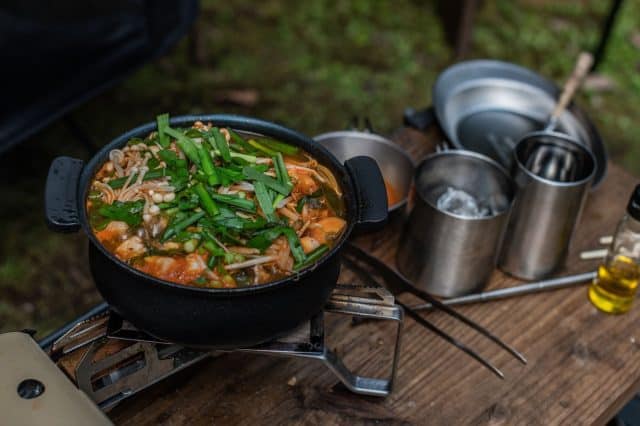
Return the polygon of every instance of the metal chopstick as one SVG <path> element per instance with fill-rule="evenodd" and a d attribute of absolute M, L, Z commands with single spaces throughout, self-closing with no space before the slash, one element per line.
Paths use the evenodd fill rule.
<path fill-rule="evenodd" d="M 488 330 L 444 304 L 432 296 L 425 292 L 416 288 L 407 280 L 397 272 L 383 263 L 378 259 L 351 243 L 347 242 L 345 245 L 347 252 L 351 252 L 363 259 L 378 271 L 379 274 L 391 285 L 395 284 L 401 286 L 402 290 L 410 293 L 432 304 L 436 308 L 459 320 L 468 325 L 504 349 L 524 364 L 528 362 L 521 353 L 504 342 Z"/>
<path fill-rule="evenodd" d="M 402 307 L 409 316 L 421 325 L 433 332 L 448 342 L 452 344 L 479 362 L 501 379 L 504 379 L 504 374 L 496 367 L 472 349 L 453 337 L 422 317 L 417 313 L 397 299 L 394 302 Z M 370 281 L 380 286 L 380 283 L 354 261 L 343 256 L 343 262 L 364 281 Z"/>
<path fill-rule="evenodd" d="M 591 281 L 597 276 L 596 272 L 585 273 L 572 275 L 550 279 L 518 286 L 490 291 L 442 300 L 441 303 L 447 306 L 454 306 L 474 303 L 479 302 L 485 302 L 523 295 L 564 288 Z M 430 303 L 426 303 L 412 306 L 411 308 L 417 311 L 434 309 L 434 306 Z"/>

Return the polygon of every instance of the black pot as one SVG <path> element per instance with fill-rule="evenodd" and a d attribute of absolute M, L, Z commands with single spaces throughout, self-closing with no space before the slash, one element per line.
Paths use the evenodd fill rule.
<path fill-rule="evenodd" d="M 93 175 L 108 157 L 109 151 L 122 146 L 132 137 L 143 137 L 156 129 L 156 122 L 140 126 L 118 137 L 108 144 L 85 165 L 79 160 L 66 157 L 57 157 L 51 165 L 46 185 L 45 201 L 46 219 L 51 229 L 61 232 L 72 232 L 83 228 L 89 239 L 89 258 L 91 271 L 98 289 L 111 308 L 141 330 L 161 339 L 189 346 L 199 346 L 224 349 L 252 346 L 272 339 L 287 332 L 321 311 L 337 281 L 340 267 L 339 254 L 343 245 L 352 232 L 372 230 L 383 226 L 387 218 L 387 203 L 383 180 L 375 161 L 368 157 L 357 157 L 340 164 L 327 150 L 304 135 L 272 123 L 256 119 L 230 115 L 192 115 L 171 118 L 171 126 L 190 126 L 194 121 L 210 122 L 217 126 L 265 135 L 301 147 L 333 172 L 344 194 L 347 227 L 339 242 L 316 264 L 293 276 L 259 286 L 230 289 L 200 288 L 180 285 L 152 277 L 131 267 L 107 251 L 94 236 L 88 221 L 85 201 Z"/>

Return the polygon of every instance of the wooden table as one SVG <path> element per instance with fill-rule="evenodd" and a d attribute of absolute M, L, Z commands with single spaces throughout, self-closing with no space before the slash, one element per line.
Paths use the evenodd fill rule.
<path fill-rule="evenodd" d="M 506 374 L 505 380 L 500 380 L 465 354 L 407 318 L 397 379 L 393 394 L 385 399 L 355 395 L 346 390 L 325 367 L 317 363 L 236 353 L 214 358 L 176 375 L 127 401 L 109 414 L 116 423 L 135 425 L 150 424 L 352 424 L 378 422 L 393 424 L 602 424 L 608 420 L 640 389 L 640 306 L 635 306 L 627 315 L 611 316 L 598 312 L 587 300 L 586 285 L 574 288 L 458 308 L 460 312 L 477 321 L 525 354 L 529 363 L 524 366 L 471 329 L 438 312 L 425 313 L 428 319 L 488 357 Z M 595 270 L 597 263 L 577 260 L 579 251 L 598 247 L 598 237 L 612 233 L 624 211 L 628 197 L 637 179 L 610 163 L 608 175 L 600 187 L 590 196 L 565 269 L 559 275 Z M 375 375 L 389 365 L 388 345 L 394 340 L 392 330 L 371 322 L 355 326 L 343 318 L 328 319 L 329 345 L 343 356 L 347 365 L 361 373 Z M 396 222 L 380 234 L 359 239 L 358 244 L 392 265 L 400 227 Z M 392 137 L 419 159 L 431 150 L 440 136 L 433 130 L 427 135 L 403 128 Z M 499 288 L 516 284 L 515 280 L 495 271 L 488 288 Z"/>

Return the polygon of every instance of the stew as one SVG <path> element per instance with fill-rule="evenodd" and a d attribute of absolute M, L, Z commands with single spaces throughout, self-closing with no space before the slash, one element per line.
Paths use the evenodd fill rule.
<path fill-rule="evenodd" d="M 136 269 L 160 279 L 186 285 L 219 288 L 230 288 L 262 284 L 285 277 L 314 264 L 334 245 L 346 227 L 341 189 L 331 171 L 298 147 L 261 136 L 241 134 L 229 128 L 216 128 L 209 123 L 195 122 L 191 128 L 174 128 L 169 125 L 169 116 L 165 114 L 157 117 L 158 130 L 141 139 L 132 137 L 122 149 L 111 150 L 107 161 L 96 171 L 86 203 L 91 226 L 96 237 L 107 250 Z"/>

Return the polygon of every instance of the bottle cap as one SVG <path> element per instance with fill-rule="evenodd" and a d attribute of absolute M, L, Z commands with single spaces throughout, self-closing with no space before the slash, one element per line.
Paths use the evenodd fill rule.
<path fill-rule="evenodd" d="M 640 221 L 640 185 L 637 185 L 632 193 L 627 206 L 627 213 L 635 219 Z"/>

